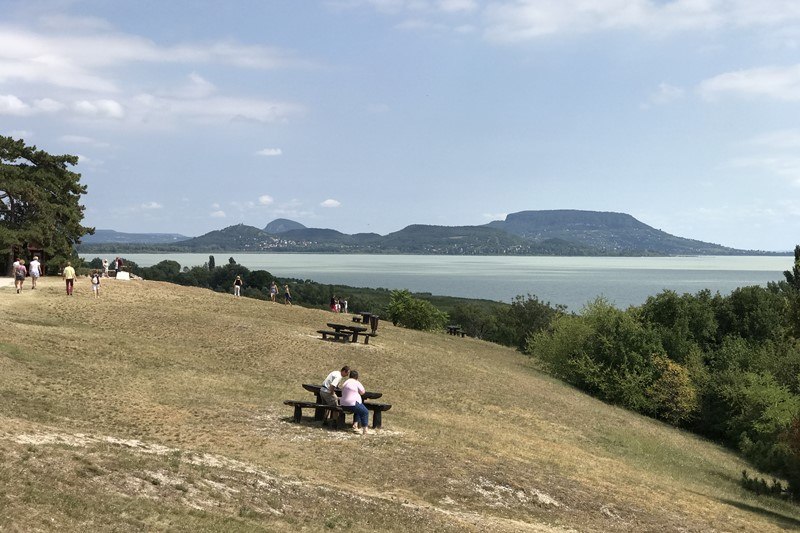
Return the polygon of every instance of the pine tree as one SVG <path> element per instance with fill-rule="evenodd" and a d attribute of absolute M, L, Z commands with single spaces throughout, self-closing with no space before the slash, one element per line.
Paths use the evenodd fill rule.
<path fill-rule="evenodd" d="M 83 235 L 94 233 L 94 228 L 86 227 L 81 224 L 85 207 L 79 203 L 81 195 L 86 193 L 86 186 L 80 184 L 80 174 L 68 170 L 68 165 L 75 166 L 79 157 L 72 155 L 52 155 L 25 144 L 23 140 L 0 136 L 0 249 L 7 251 L 10 261 L 13 247 L 25 252 L 30 244 L 38 244 L 44 249 L 46 262 L 55 265 L 73 256 L 73 247 Z"/>

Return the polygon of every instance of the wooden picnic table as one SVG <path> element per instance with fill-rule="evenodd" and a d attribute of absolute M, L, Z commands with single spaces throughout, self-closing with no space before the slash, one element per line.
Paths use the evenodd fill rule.
<path fill-rule="evenodd" d="M 372 416 L 373 420 L 372 425 L 373 429 L 382 427 L 382 412 L 391 409 L 391 404 L 375 403 L 368 403 L 367 400 L 374 400 L 382 397 L 382 393 L 366 391 L 361 396 L 365 407 L 373 413 Z M 315 394 L 316 405 L 324 405 L 320 392 L 322 385 L 302 384 L 304 389 Z M 323 420 L 325 411 L 328 407 L 315 407 L 315 411 L 314 420 Z M 299 422 L 299 416 L 298 411 L 302 409 L 303 405 L 294 405 L 303 402 L 291 402 L 295 407 L 295 419 Z M 337 396 L 341 396 L 342 392 L 338 387 L 335 390 Z M 348 410 L 347 406 L 341 409 Z M 307 407 L 311 407 L 311 405 L 304 405 Z M 344 418 L 344 413 L 340 415 Z"/>
<path fill-rule="evenodd" d="M 314 393 L 316 396 L 317 403 L 323 403 L 320 393 L 322 386 L 320 385 L 306 384 L 302 384 L 303 388 L 308 391 Z M 367 391 L 362 395 L 362 400 L 371 400 L 381 398 L 382 393 L 373 391 L 374 392 Z M 342 393 L 341 389 L 337 388 L 335 390 L 336 394 L 340 397 Z"/>
<path fill-rule="evenodd" d="M 365 344 L 368 344 L 369 336 L 365 333 L 368 328 L 362 326 L 350 325 L 339 324 L 333 323 L 327 323 L 326 325 L 337 333 L 347 333 L 352 334 L 351 342 L 357 343 L 359 334 L 363 334 L 365 337 Z"/>

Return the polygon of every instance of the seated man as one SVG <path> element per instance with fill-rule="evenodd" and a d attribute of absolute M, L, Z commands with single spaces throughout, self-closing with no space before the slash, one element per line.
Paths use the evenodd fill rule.
<path fill-rule="evenodd" d="M 338 398 L 335 392 L 336 388 L 342 380 L 348 376 L 350 371 L 349 367 L 345 365 L 341 369 L 340 371 L 332 371 L 323 382 L 320 392 L 320 396 L 325 404 L 333 406 L 338 405 Z M 328 421 L 333 415 L 332 411 L 326 410 L 323 420 L 323 425 L 328 425 Z"/>

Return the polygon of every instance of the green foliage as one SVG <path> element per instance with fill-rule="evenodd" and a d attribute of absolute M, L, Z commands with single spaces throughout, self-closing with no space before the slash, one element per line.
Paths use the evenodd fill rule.
<path fill-rule="evenodd" d="M 83 235 L 93 233 L 94 229 L 81 225 L 85 208 L 79 203 L 82 195 L 86 193 L 86 186 L 80 184 L 80 175 L 68 170 L 68 165 L 73 166 L 78 163 L 78 157 L 71 155 L 52 155 L 27 145 L 23 141 L 0 136 L 0 250 L 10 250 L 12 246 L 18 247 L 20 255 L 27 256 L 28 246 L 41 245 L 44 250 L 44 262 L 55 271 L 68 260 L 74 260 L 73 247 Z"/>
<path fill-rule="evenodd" d="M 215 264 L 215 259 L 214 255 L 209 255 L 208 266 L 209 270 L 211 270 L 213 271 L 216 265 Z"/>
<path fill-rule="evenodd" d="M 524 350 L 529 336 L 547 328 L 555 317 L 565 312 L 565 307 L 561 306 L 554 307 L 547 303 L 540 301 L 536 296 L 528 294 L 526 298 L 520 295 L 515 297 L 510 306 L 497 316 L 494 333 L 490 340 L 506 345 L 516 347 L 520 350 Z"/>
<path fill-rule="evenodd" d="M 662 355 L 655 355 L 652 359 L 652 364 L 655 371 L 655 378 L 647 388 L 646 394 L 653 402 L 653 415 L 675 425 L 681 425 L 688 421 L 695 415 L 699 408 L 699 396 L 698 391 L 692 380 L 689 372 L 686 368 Z"/>
<path fill-rule="evenodd" d="M 388 318 L 396 325 L 419 330 L 435 330 L 442 329 L 447 322 L 448 318 L 447 314 L 435 308 L 430 302 L 413 297 L 409 291 L 404 289 L 392 291 L 389 304 L 386 309 Z"/>

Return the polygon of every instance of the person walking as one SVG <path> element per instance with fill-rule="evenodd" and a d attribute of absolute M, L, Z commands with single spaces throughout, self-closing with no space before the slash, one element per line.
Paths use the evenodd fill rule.
<path fill-rule="evenodd" d="M 73 294 L 74 280 L 75 282 L 76 274 L 74 269 L 71 265 L 71 262 L 67 262 L 67 266 L 63 270 L 62 275 L 65 281 L 66 285 L 66 291 L 68 296 L 72 296 Z"/>
<path fill-rule="evenodd" d="M 104 258 L 102 261 L 103 275 L 104 278 L 108 278 L 109 263 L 107 259 Z"/>
<path fill-rule="evenodd" d="M 234 296 L 236 297 L 240 297 L 240 293 L 243 282 L 240 276 L 237 275 L 233 285 L 234 291 Z"/>
<path fill-rule="evenodd" d="M 273 280 L 271 283 L 269 290 L 271 302 L 275 302 L 278 291 L 277 283 Z"/>
<path fill-rule="evenodd" d="M 38 256 L 34 256 L 32 261 L 30 263 L 28 272 L 31 278 L 32 284 L 32 290 L 36 288 L 38 279 L 42 273 L 42 269 L 41 264 L 38 259 Z"/>
<path fill-rule="evenodd" d="M 98 270 L 94 270 L 91 276 L 91 280 L 92 290 L 94 298 L 98 298 L 100 295 L 100 285 L 101 281 L 100 278 L 100 274 Z"/>
<path fill-rule="evenodd" d="M 348 378 L 341 387 L 342 393 L 340 401 L 341 406 L 354 413 L 354 421 L 353 430 L 359 433 L 359 426 L 363 435 L 369 434 L 368 425 L 369 411 L 363 404 L 362 395 L 366 392 L 359 379 L 359 374 L 357 370 L 351 370 Z"/>
<path fill-rule="evenodd" d="M 289 285 L 287 283 L 284 288 L 284 303 L 290 305 L 292 305 L 292 297 L 290 291 Z"/>
<path fill-rule="evenodd" d="M 27 270 L 25 266 L 25 261 L 22 259 L 20 259 L 14 270 L 14 276 L 16 291 L 19 294 L 22 290 L 25 279 L 27 275 Z"/>
<path fill-rule="evenodd" d="M 336 393 L 336 389 L 342 380 L 348 377 L 350 371 L 349 367 L 345 365 L 341 369 L 330 372 L 323 382 L 320 391 L 320 395 L 324 403 L 331 406 L 338 406 L 338 397 Z M 324 415 L 322 425 L 327 426 L 329 422 L 334 416 L 334 411 L 326 410 Z"/>

